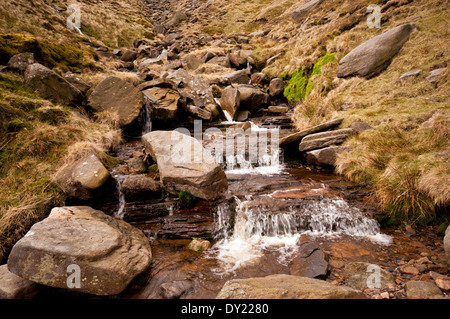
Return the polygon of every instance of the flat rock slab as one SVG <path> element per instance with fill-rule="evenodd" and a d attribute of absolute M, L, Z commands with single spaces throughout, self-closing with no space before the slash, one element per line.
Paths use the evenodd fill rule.
<path fill-rule="evenodd" d="M 328 130 L 338 126 L 342 123 L 344 119 L 342 118 L 340 119 L 335 119 L 307 129 L 291 134 L 280 139 L 280 147 L 286 147 L 290 145 L 296 143 L 294 144 L 300 143 L 301 140 L 306 136 L 311 134 Z"/>
<path fill-rule="evenodd" d="M 348 286 L 358 289 L 363 290 L 369 288 L 381 288 L 379 289 L 393 288 L 396 286 L 394 276 L 389 272 L 381 268 L 377 265 L 372 264 L 363 262 L 350 262 L 345 265 L 344 272 L 344 277 Z"/>
<path fill-rule="evenodd" d="M 49 217 L 31 227 L 30 231 L 14 245 L 8 260 L 8 267 L 11 272 L 21 277 L 50 287 L 72 289 L 81 292 L 98 295 L 114 295 L 123 291 L 134 278 L 148 268 L 152 259 L 151 249 L 147 238 L 141 231 L 122 221 L 116 220 L 100 211 L 84 206 L 76 207 L 61 207 L 52 209 Z M 76 279 L 72 282 L 70 276 L 74 271 L 74 266 L 79 268 L 79 287 L 69 286 L 69 282 L 76 284 Z"/>
<path fill-rule="evenodd" d="M 342 129 L 338 130 L 319 133 L 309 135 L 303 138 L 299 146 L 299 151 L 308 151 L 323 148 L 328 146 L 341 144 L 355 131 L 349 127 L 348 129 Z"/>
<path fill-rule="evenodd" d="M 442 291 L 432 282 L 418 281 L 410 281 L 406 283 L 405 288 L 408 299 L 429 299 L 442 297 L 443 295 Z"/>
<path fill-rule="evenodd" d="M 217 164 L 209 152 L 204 149 L 200 141 L 188 135 L 183 134 L 177 131 L 154 131 L 143 136 L 142 140 L 146 150 L 157 163 L 163 188 L 168 192 L 176 195 L 181 191 L 187 191 L 196 197 L 208 200 L 215 200 L 222 196 L 228 188 L 227 178 L 221 166 Z"/>
<path fill-rule="evenodd" d="M 353 76 L 359 76 L 369 78 L 378 74 L 388 67 L 391 62 L 393 57 L 398 53 L 403 46 L 409 39 L 411 34 L 417 27 L 415 24 L 403 24 L 372 38 L 369 40 L 361 44 L 354 49 L 343 58 L 339 62 L 337 74 L 338 78 L 343 78 Z"/>
<path fill-rule="evenodd" d="M 344 286 L 336 286 L 328 282 L 321 280 L 297 276 L 279 274 L 265 277 L 231 280 L 225 283 L 222 289 L 216 297 L 218 299 L 365 299 L 365 295 L 360 291 Z"/>

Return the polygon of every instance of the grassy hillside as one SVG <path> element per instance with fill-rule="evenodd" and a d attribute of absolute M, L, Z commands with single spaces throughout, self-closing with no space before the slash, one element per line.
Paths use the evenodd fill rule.
<path fill-rule="evenodd" d="M 62 191 L 54 182 L 52 177 L 63 164 L 77 159 L 85 153 L 93 151 L 108 165 L 109 159 L 107 153 L 121 142 L 121 132 L 116 127 L 114 118 L 107 114 L 100 114 L 95 119 L 83 110 L 55 104 L 38 96 L 23 84 L 23 76 L 15 73 L 1 72 L 0 78 L 0 262 L 16 241 L 23 236 L 32 224 L 46 217 L 52 207 L 63 205 L 65 197 Z M 127 78 L 128 76 L 108 69 L 108 61 L 96 55 L 95 48 L 106 46 L 112 48 L 131 47 L 133 40 L 154 37 L 153 27 L 146 17 L 147 11 L 139 0 L 109 1 L 77 1 L 81 8 L 81 30 L 85 35 L 81 36 L 76 30 L 67 29 L 66 20 L 69 15 L 66 11 L 67 5 L 74 1 L 5 1 L 1 0 L 0 5 L 0 64 L 6 64 L 12 55 L 22 52 L 34 52 L 36 60 L 58 72 L 81 70 L 85 79 L 92 85 L 111 73 Z"/>

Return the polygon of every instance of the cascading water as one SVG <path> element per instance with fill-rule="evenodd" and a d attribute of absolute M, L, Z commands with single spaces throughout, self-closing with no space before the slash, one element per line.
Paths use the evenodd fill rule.
<path fill-rule="evenodd" d="M 324 198 L 317 200 L 298 201 L 287 208 L 280 206 L 279 211 L 275 211 L 273 201 L 277 199 L 268 194 L 261 197 L 248 196 L 243 200 L 236 198 L 237 205 L 234 228 L 231 236 L 225 231 L 219 232 L 222 236 L 214 246 L 210 254 L 220 261 L 224 272 L 234 271 L 241 267 L 257 261 L 268 251 L 274 251 L 278 253 L 278 260 L 281 264 L 285 264 L 291 260 L 298 247 L 299 238 L 303 235 L 307 235 L 315 237 L 322 237 L 337 238 L 341 236 L 350 236 L 356 239 L 367 239 L 382 245 L 388 245 L 392 242 L 390 237 L 380 233 L 378 222 L 364 215 L 358 208 L 350 206 L 343 198 Z M 218 228 L 228 229 L 229 225 L 223 222 L 224 217 L 218 217 Z M 261 201 L 262 197 L 270 198 L 270 200 Z M 219 215 L 224 216 L 223 210 Z"/>
<path fill-rule="evenodd" d="M 144 105 L 144 111 L 142 117 L 143 124 L 142 131 L 142 135 L 144 135 L 152 131 L 152 125 L 151 112 L 149 107 L 149 103 L 146 101 Z"/>
<path fill-rule="evenodd" d="M 117 211 L 114 213 L 114 217 L 116 217 L 120 219 L 123 219 L 125 212 L 126 203 L 125 196 L 121 190 L 121 186 L 125 178 L 125 176 L 120 174 L 116 172 L 114 172 L 110 175 L 115 179 L 118 194 L 119 204 Z"/>

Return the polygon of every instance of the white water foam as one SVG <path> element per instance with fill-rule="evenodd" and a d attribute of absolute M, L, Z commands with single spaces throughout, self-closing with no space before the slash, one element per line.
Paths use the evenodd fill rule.
<path fill-rule="evenodd" d="M 359 209 L 352 207 L 344 200 L 340 198 L 327 199 L 327 198 L 309 203 L 299 210 L 292 208 L 285 212 L 276 213 L 269 209 L 254 204 L 251 196 L 242 201 L 236 198 L 237 204 L 233 235 L 224 234 L 219 242 L 214 245 L 209 254 L 221 263 L 222 269 L 218 272 L 233 272 L 241 267 L 258 261 L 263 256 L 265 251 L 275 251 L 279 253 L 278 261 L 282 264 L 289 262 L 297 250 L 300 236 L 306 234 L 311 236 L 336 238 L 345 235 L 360 239 L 366 239 L 381 245 L 389 245 L 392 241 L 391 237 L 381 233 L 378 223 L 372 219 L 363 215 Z M 219 218 L 219 222 L 224 219 Z"/>
<path fill-rule="evenodd" d="M 119 205 L 118 210 L 112 215 L 122 220 L 125 214 L 125 210 L 126 204 L 125 196 L 121 190 L 121 186 L 125 178 L 125 176 L 117 173 L 113 173 L 112 176 L 115 179 L 116 183 L 117 190 L 119 195 Z"/>

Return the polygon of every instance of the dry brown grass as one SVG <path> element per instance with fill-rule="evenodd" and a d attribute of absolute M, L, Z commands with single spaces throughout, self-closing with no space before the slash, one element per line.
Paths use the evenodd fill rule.
<path fill-rule="evenodd" d="M 87 114 L 81 114 L 76 110 L 65 107 L 54 106 L 51 102 L 39 98 L 30 90 L 23 86 L 21 76 L 10 73 L 2 73 L 0 80 L 0 99 L 3 106 L 15 111 L 17 116 L 12 125 L 7 123 L 8 130 L 0 127 L 0 207 L 0 261 L 7 254 L 12 245 L 26 233 L 32 224 L 46 217 L 51 208 L 63 205 L 65 197 L 62 191 L 55 183 L 52 178 L 55 172 L 64 164 L 75 160 L 84 154 L 94 151 L 101 159 L 108 160 L 107 152 L 119 144 L 121 137 L 121 133 L 116 124 L 116 120 L 113 116 L 106 114 L 100 114 L 97 120 L 93 121 L 88 118 Z M 36 111 L 42 106 L 48 106 L 60 111 L 54 118 L 40 118 Z"/>

